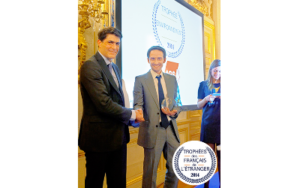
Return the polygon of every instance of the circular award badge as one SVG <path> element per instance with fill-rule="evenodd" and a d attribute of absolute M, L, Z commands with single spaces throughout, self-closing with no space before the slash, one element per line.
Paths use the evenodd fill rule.
<path fill-rule="evenodd" d="M 184 14 L 181 15 L 177 7 L 175 6 L 169 7 L 165 0 L 159 0 L 154 4 L 152 16 L 152 21 L 153 33 L 155 38 L 158 45 L 164 47 L 167 53 L 167 57 L 174 58 L 179 57 L 182 52 L 185 44 L 185 28 L 183 18 Z"/>
<path fill-rule="evenodd" d="M 202 184 L 210 180 L 214 174 L 216 168 L 217 162 L 216 157 L 214 151 L 210 147 L 210 146 L 200 141 L 190 141 L 181 145 L 176 151 L 173 157 L 172 165 L 176 175 L 181 181 L 187 184 L 192 185 L 197 185 Z"/>

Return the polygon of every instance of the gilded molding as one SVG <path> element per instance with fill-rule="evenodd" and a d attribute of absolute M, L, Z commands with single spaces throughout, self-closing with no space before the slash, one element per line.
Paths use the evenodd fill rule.
<path fill-rule="evenodd" d="M 81 18 L 78 22 L 78 48 L 80 52 L 80 55 L 78 55 L 80 62 L 78 73 L 78 84 L 80 79 L 79 76 L 80 69 L 83 63 L 85 62 L 86 58 L 86 54 L 87 44 L 86 40 L 84 36 L 85 30 L 91 27 L 91 24 L 89 20 L 89 15 L 88 10 L 89 6 L 89 2 L 84 1 L 79 3 L 78 2 L 79 15 L 81 15 L 82 20 Z"/>
<path fill-rule="evenodd" d="M 206 32 L 204 32 L 204 34 L 207 38 L 207 42 L 206 46 L 207 44 L 207 50 L 206 48 L 204 49 L 208 51 L 205 52 L 211 53 L 211 37 L 210 33 Z"/>
<path fill-rule="evenodd" d="M 85 156 L 85 152 L 81 150 L 79 150 L 78 154 L 78 158 L 86 157 Z"/>
<path fill-rule="evenodd" d="M 178 130 L 179 134 L 184 134 L 186 138 L 186 140 L 190 140 L 190 134 L 189 136 L 190 132 L 189 134 L 189 128 L 187 127 L 185 128 L 183 128 Z"/>
<path fill-rule="evenodd" d="M 201 12 L 206 16 L 211 19 L 212 19 L 211 15 L 212 11 L 211 6 L 213 2 L 212 0 L 184 0 L 188 3 Z"/>
<path fill-rule="evenodd" d="M 200 132 L 199 134 L 195 134 L 191 135 L 191 139 L 189 140 L 195 140 L 199 141 L 200 139 Z"/>
<path fill-rule="evenodd" d="M 188 114 L 188 118 L 191 118 L 200 117 L 198 118 L 202 117 L 202 110 L 198 110 L 196 111 L 189 111 Z M 189 122 L 193 122 L 196 120 L 192 120 Z M 197 119 L 196 121 L 198 121 Z"/>
<path fill-rule="evenodd" d="M 100 23 L 101 20 L 106 20 L 105 15 L 108 15 L 107 8 L 108 5 L 109 7 L 109 2 L 105 2 L 105 0 L 78 0 L 78 15 L 82 17 L 81 18 L 78 22 L 78 50 L 80 51 L 80 55 L 78 55 L 79 61 L 80 62 L 78 72 L 78 85 L 80 82 L 80 75 L 79 75 L 81 67 L 86 60 L 86 51 L 88 46 L 86 40 L 84 36 L 85 30 L 91 27 L 93 22 L 94 28 L 93 26 L 94 31 L 97 28 L 95 24 Z M 92 18 L 92 23 L 90 22 L 90 18 Z"/>
<path fill-rule="evenodd" d="M 126 145 L 137 144 L 137 138 L 133 139 L 130 139 L 130 142 Z"/>
<path fill-rule="evenodd" d="M 184 128 L 178 130 L 179 133 L 188 132 L 188 127 Z"/>
<path fill-rule="evenodd" d="M 175 122 L 177 122 L 177 126 L 184 125 L 184 124 L 188 124 L 192 121 L 188 119 L 183 119 L 185 120 L 179 120 Z"/>
<path fill-rule="evenodd" d="M 138 182 L 142 180 L 142 175 L 139 176 L 131 180 L 126 182 L 126 187 L 130 187 L 129 186 Z"/>
<path fill-rule="evenodd" d="M 191 134 L 191 137 L 193 137 L 197 135 L 200 135 L 200 131 L 198 132 L 197 132 L 193 134 Z"/>
<path fill-rule="evenodd" d="M 84 157 L 85 156 L 85 152 L 78 147 L 80 146 L 77 146 L 77 158 Z"/>
<path fill-rule="evenodd" d="M 129 130 L 130 134 L 134 134 L 139 132 L 139 128 L 134 128 L 134 130 L 130 130 L 130 132 Z"/>
<path fill-rule="evenodd" d="M 207 21 L 205 19 L 204 21 L 204 25 L 213 30 L 215 29 L 215 26 Z"/>

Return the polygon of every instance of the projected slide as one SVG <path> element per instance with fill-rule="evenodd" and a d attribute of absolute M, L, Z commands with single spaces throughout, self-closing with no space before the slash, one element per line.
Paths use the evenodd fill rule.
<path fill-rule="evenodd" d="M 133 89 L 136 76 L 147 73 L 151 68 L 147 61 L 147 51 L 151 46 L 158 45 L 164 47 L 167 52 L 167 62 L 164 64 L 163 71 L 176 76 L 178 82 L 181 102 L 182 105 L 194 105 L 197 101 L 197 95 L 199 83 L 204 80 L 203 59 L 203 28 L 202 17 L 191 11 L 174 0 L 122 0 L 122 13 L 121 18 L 123 39 L 122 40 L 122 75 L 125 82 L 129 97 L 130 107 L 133 107 Z"/>

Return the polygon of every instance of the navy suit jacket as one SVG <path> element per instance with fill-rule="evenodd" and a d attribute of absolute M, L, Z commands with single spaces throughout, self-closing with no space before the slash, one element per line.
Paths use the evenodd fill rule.
<path fill-rule="evenodd" d="M 79 135 L 79 148 L 85 151 L 102 152 L 113 151 L 121 148 L 122 144 L 129 142 L 129 130 L 127 125 L 132 114 L 131 110 L 124 107 L 124 96 L 122 90 L 122 82 L 120 76 L 120 72 L 117 66 L 113 63 L 113 67 L 119 82 L 119 89 L 117 86 L 102 56 L 98 52 L 84 63 L 81 68 L 80 75 L 80 86 L 83 102 L 83 115 Z"/>

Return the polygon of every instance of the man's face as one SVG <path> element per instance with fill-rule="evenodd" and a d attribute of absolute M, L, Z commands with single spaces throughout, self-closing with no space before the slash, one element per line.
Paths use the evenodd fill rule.
<path fill-rule="evenodd" d="M 100 53 L 110 61 L 115 58 L 119 50 L 120 43 L 120 39 L 119 37 L 114 35 L 115 34 L 107 34 L 106 38 L 102 41 L 99 40 L 97 41 L 98 45 L 98 49 Z"/>
<path fill-rule="evenodd" d="M 147 60 L 150 65 L 152 70 L 158 74 L 160 74 L 162 70 L 163 65 L 166 61 L 165 57 L 164 59 L 163 56 L 163 52 L 159 50 L 152 50 L 149 55 L 149 59 L 147 59 Z"/>

